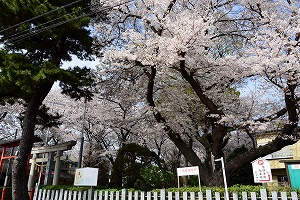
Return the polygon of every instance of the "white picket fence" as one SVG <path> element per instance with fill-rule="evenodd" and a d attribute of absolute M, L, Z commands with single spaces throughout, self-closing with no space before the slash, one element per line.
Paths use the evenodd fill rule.
<path fill-rule="evenodd" d="M 75 191 L 60 189 L 62 190 L 56 190 L 36 189 L 34 193 L 33 200 L 224 200 L 224 194 L 217 192 L 213 192 L 210 190 L 206 190 L 205 193 L 199 192 L 183 192 L 182 194 L 178 192 L 167 192 L 163 189 L 158 192 L 151 192 L 129 191 L 125 189 L 118 191 L 100 191 L 91 189 L 84 191 Z M 266 189 L 261 189 L 259 195 L 254 192 L 249 192 L 251 193 L 244 192 L 240 195 L 236 192 L 230 193 L 230 200 L 300 200 L 296 192 L 286 193 L 288 192 L 277 192 L 275 191 L 268 195 Z"/>

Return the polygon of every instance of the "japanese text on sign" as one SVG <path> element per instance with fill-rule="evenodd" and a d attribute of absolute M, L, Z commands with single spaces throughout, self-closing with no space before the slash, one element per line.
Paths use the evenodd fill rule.
<path fill-rule="evenodd" d="M 254 180 L 255 183 L 261 183 L 272 182 L 272 176 L 271 171 L 270 164 L 267 160 L 261 159 L 259 159 L 253 162 L 252 163 L 253 172 Z"/>
<path fill-rule="evenodd" d="M 191 167 L 177 168 L 177 175 L 180 176 L 195 175 L 199 175 L 199 167 L 197 166 L 193 167 Z"/>

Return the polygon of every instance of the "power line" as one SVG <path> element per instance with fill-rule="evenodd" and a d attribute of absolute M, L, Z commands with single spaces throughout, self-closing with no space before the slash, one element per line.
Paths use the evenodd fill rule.
<path fill-rule="evenodd" d="M 14 38 L 18 39 L 18 37 L 21 37 L 17 35 L 23 34 L 25 35 L 26 34 L 31 33 L 29 32 L 34 32 L 36 28 L 37 29 L 39 27 L 43 27 L 45 25 L 50 24 L 50 23 L 58 20 L 63 18 L 68 15 L 71 15 L 77 12 L 72 12 L 74 13 L 70 13 L 57 18 L 51 20 L 41 24 L 37 25 L 38 26 L 33 27 L 33 30 L 29 29 L 27 29 L 21 32 L 16 33 L 12 35 L 6 37 L 5 40 L 13 40 Z M 89 8 L 87 7 L 82 10 Z"/>
<path fill-rule="evenodd" d="M 17 41 L 25 39 L 27 38 L 45 31 L 68 22 L 84 17 L 86 17 L 82 15 L 78 17 L 67 20 L 50 25 L 43 28 L 38 29 L 36 28 L 41 27 L 45 25 L 58 20 L 65 17 L 66 15 L 59 17 L 47 22 L 40 24 L 32 29 L 28 29 L 19 33 L 17 33 L 13 35 L 6 38 L 4 39 L 11 43 L 15 42 L 19 42 Z M 70 15 L 72 14 L 76 12 L 74 12 L 69 14 L 68 15 Z"/>
<path fill-rule="evenodd" d="M 81 2 L 83 0 L 77 0 L 77 1 L 67 4 L 58 8 L 54 10 L 52 10 L 37 16 L 24 21 L 9 27 L 5 29 L 0 31 L 1 34 L 3 32 L 11 29 L 21 25 L 23 24 L 39 18 L 52 13 L 64 8 L 65 8 L 74 4 Z"/>
<path fill-rule="evenodd" d="M 25 39 L 38 34 L 48 30 L 56 27 L 73 21 L 89 16 L 93 14 L 94 13 L 87 13 L 89 14 L 84 14 L 74 18 L 57 23 L 40 29 L 38 30 L 33 31 L 19 36 L 8 40 L 12 43 L 17 43 Z M 108 10 L 108 8 L 101 10 L 102 11 Z"/>
<path fill-rule="evenodd" d="M 114 7 L 120 6 L 132 1 L 134 0 L 129 0 L 112 6 L 107 6 L 100 8 L 97 12 L 97 8 L 96 10 L 86 14 L 81 15 L 77 17 L 70 19 L 54 24 L 48 26 L 37 30 L 30 31 L 30 29 L 29 29 L 26 31 L 21 32 L 21 33 L 29 31 L 29 32 L 22 35 L 16 34 L 13 35 L 19 35 L 19 36 L 11 38 L 12 39 L 3 38 L 0 40 L 7 40 L 12 43 L 16 43 L 21 41 L 34 35 L 36 35 L 43 32 L 56 27 L 73 21 L 95 14 L 111 9 Z M 12 26 L 11 28 L 18 26 L 19 24 L 23 24 L 27 22 L 42 16 L 46 15 L 46 13 L 44 13 L 44 14 L 31 19 L 25 21 L 18 24 Z M 55 21 L 58 19 L 65 17 L 66 15 L 63 16 L 55 19 L 54 19 L 48 22 Z M 48 12 L 48 14 L 53 12 L 57 10 L 58 9 L 51 11 Z M 66 4 L 68 5 L 62 6 L 65 7 L 70 4 Z M 79 0 L 76 2 L 78 2 L 83 0 Z M 73 2 L 72 4 L 77 3 L 75 2 Z M 86 8 L 83 9 L 87 9 L 87 6 Z M 43 23 L 45 24 L 49 23 L 47 22 L 48 23 Z M 39 24 L 37 27 L 40 26 Z M 3 30 L 4 31 L 0 31 L 1 32 L 5 31 Z M 61 6 L 60 9 L 62 8 Z"/>

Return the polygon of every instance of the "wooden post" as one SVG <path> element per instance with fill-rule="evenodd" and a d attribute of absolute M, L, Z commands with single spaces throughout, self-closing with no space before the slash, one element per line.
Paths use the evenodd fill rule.
<path fill-rule="evenodd" d="M 7 189 L 6 188 L 5 186 L 2 190 L 1 200 L 4 200 L 5 198 L 5 194 Z"/>
<path fill-rule="evenodd" d="M 30 200 L 33 200 L 35 188 L 33 187 L 29 190 L 29 194 Z"/>

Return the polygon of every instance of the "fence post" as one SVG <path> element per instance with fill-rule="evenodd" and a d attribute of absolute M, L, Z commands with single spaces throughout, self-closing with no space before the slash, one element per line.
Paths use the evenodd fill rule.
<path fill-rule="evenodd" d="M 37 198 L 38 200 L 42 200 L 43 189 L 42 191 L 41 187 L 39 190 L 38 188 L 38 194 Z"/>
<path fill-rule="evenodd" d="M 173 196 L 172 192 L 168 192 L 168 200 L 172 200 Z"/>
<path fill-rule="evenodd" d="M 292 200 L 298 200 L 297 192 L 293 191 L 291 193 Z"/>
<path fill-rule="evenodd" d="M 147 200 L 151 200 L 152 193 L 149 191 L 147 193 L 147 197 L 146 198 Z"/>
<path fill-rule="evenodd" d="M 183 192 L 183 200 L 188 200 L 188 193 L 187 192 Z"/>
<path fill-rule="evenodd" d="M 132 200 L 133 199 L 133 195 L 132 191 L 128 191 L 128 197 L 127 195 L 128 200 Z"/>
<path fill-rule="evenodd" d="M 276 191 L 273 191 L 271 192 L 272 200 L 278 200 L 278 196 Z"/>
<path fill-rule="evenodd" d="M 51 194 L 50 199 L 53 200 L 54 200 L 55 192 L 55 190 L 51 190 Z"/>
<path fill-rule="evenodd" d="M 80 194 L 83 196 L 80 198 L 80 195 L 78 199 L 79 200 L 87 200 L 87 191 L 86 190 L 82 192 L 82 190 Z"/>
<path fill-rule="evenodd" d="M 198 192 L 198 200 L 203 200 L 203 192 Z"/>
<path fill-rule="evenodd" d="M 175 193 L 175 200 L 180 200 L 180 192 L 178 191 L 176 192 Z"/>
<path fill-rule="evenodd" d="M 287 196 L 286 192 L 280 192 L 281 198 L 281 200 L 287 200 Z"/>
<path fill-rule="evenodd" d="M 233 200 L 238 200 L 238 192 L 233 192 L 232 196 L 233 194 Z"/>
<path fill-rule="evenodd" d="M 191 200 L 195 200 L 195 192 L 191 192 L 190 194 L 190 198 Z"/>
<path fill-rule="evenodd" d="M 257 200 L 256 195 L 256 193 L 254 192 L 250 192 L 251 198 L 251 200 Z"/>
<path fill-rule="evenodd" d="M 88 198 L 86 199 L 91 200 L 92 200 L 93 192 L 93 188 L 89 188 L 91 189 L 88 189 Z"/>
<path fill-rule="evenodd" d="M 206 200 L 212 200 L 212 191 L 210 190 L 206 190 Z"/>
<path fill-rule="evenodd" d="M 93 198 L 94 196 L 93 200 L 97 200 L 98 196 L 98 191 L 94 190 L 94 193 Z"/>
<path fill-rule="evenodd" d="M 120 200 L 120 191 L 116 191 L 115 200 Z"/>
<path fill-rule="evenodd" d="M 110 200 L 114 200 L 114 191 L 110 191 Z"/>
<path fill-rule="evenodd" d="M 46 194 L 46 199 L 49 200 L 50 200 L 51 195 L 51 191 L 49 190 L 45 190 L 47 191 Z"/>
<path fill-rule="evenodd" d="M 109 194 L 108 192 L 110 191 L 105 191 L 104 194 L 104 200 L 108 200 L 108 195 L 109 197 L 108 193 Z"/>
<path fill-rule="evenodd" d="M 158 192 L 154 192 L 153 195 L 153 200 L 158 200 Z"/>
<path fill-rule="evenodd" d="M 260 189 L 260 192 L 261 200 L 268 200 L 267 191 L 266 189 Z"/>
<path fill-rule="evenodd" d="M 31 199 L 35 200 L 39 200 L 38 197 L 40 187 L 38 186 L 36 186 L 34 191 L 33 198 Z"/>
<path fill-rule="evenodd" d="M 127 194 L 127 190 L 126 189 L 122 189 L 121 196 L 121 200 L 126 200 Z"/>
<path fill-rule="evenodd" d="M 76 190 L 74 191 L 73 192 L 73 196 L 72 194 L 73 198 L 69 196 L 69 200 L 71 198 L 74 200 L 78 200 L 76 199 L 80 200 L 82 199 L 77 198 L 78 194 L 77 196 L 78 191 Z"/>
<path fill-rule="evenodd" d="M 141 198 L 139 199 L 144 200 L 145 200 L 145 191 L 141 191 Z M 118 200 L 117 198 L 116 200 Z"/>
<path fill-rule="evenodd" d="M 103 191 L 101 191 L 103 190 L 99 191 L 99 196 L 98 200 L 103 200 Z"/>
<path fill-rule="evenodd" d="M 242 192 L 242 200 L 248 200 L 248 196 L 247 192 Z"/>
<path fill-rule="evenodd" d="M 160 192 L 160 200 L 166 200 L 166 190 L 165 189 L 161 189 Z"/>
<path fill-rule="evenodd" d="M 68 198 L 68 190 L 66 190 L 65 189 L 64 194 L 63 200 L 67 200 Z"/>
<path fill-rule="evenodd" d="M 72 200 L 72 191 L 70 189 L 68 192 L 68 197 L 67 195 L 68 199 L 68 200 Z"/>
<path fill-rule="evenodd" d="M 56 190 L 55 192 L 55 196 L 54 199 L 57 200 L 58 200 L 59 196 L 59 194 L 60 190 Z"/>
<path fill-rule="evenodd" d="M 42 199 L 43 200 L 45 200 L 46 199 L 47 191 L 48 190 L 43 189 L 42 192 L 43 190 Z"/>
<path fill-rule="evenodd" d="M 63 200 L 64 193 L 64 189 L 60 189 L 59 198 L 58 200 Z"/>
<path fill-rule="evenodd" d="M 140 192 L 136 191 L 134 193 L 134 200 L 138 200 L 139 198 L 139 193 Z M 111 200 L 113 200 L 112 198 Z"/>
<path fill-rule="evenodd" d="M 215 192 L 215 200 L 221 200 L 220 192 Z"/>

